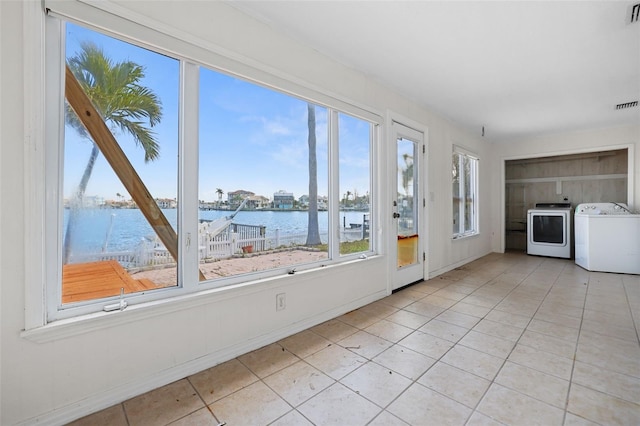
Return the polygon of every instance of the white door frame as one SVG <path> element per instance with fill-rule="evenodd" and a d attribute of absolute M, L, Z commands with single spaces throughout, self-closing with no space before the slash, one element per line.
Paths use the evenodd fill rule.
<path fill-rule="evenodd" d="M 388 291 L 391 292 L 396 289 L 416 281 L 427 278 L 429 269 L 428 236 L 427 208 L 426 195 L 428 191 L 427 179 L 428 161 L 428 134 L 426 126 L 388 110 L 386 120 L 386 135 L 385 142 L 387 176 L 386 193 L 384 197 L 386 202 L 382 212 L 385 216 L 384 223 L 389 231 L 386 244 L 388 256 Z M 397 166 L 396 161 L 397 137 L 398 133 L 411 139 L 419 135 L 424 151 L 420 156 L 418 163 L 418 223 L 419 245 L 418 250 L 419 264 L 415 267 L 411 267 L 414 272 L 399 271 L 397 265 L 397 223 L 393 216 L 393 203 L 396 198 L 397 184 Z M 406 136 L 402 131 L 398 131 L 398 125 L 407 129 Z"/>

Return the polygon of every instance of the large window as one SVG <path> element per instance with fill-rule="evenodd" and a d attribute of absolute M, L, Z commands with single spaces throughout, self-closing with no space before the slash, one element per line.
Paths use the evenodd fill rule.
<path fill-rule="evenodd" d="M 478 234 L 478 219 L 477 215 L 478 207 L 478 158 L 472 154 L 456 147 L 454 150 L 452 158 L 452 173 L 453 183 L 452 187 L 453 197 L 453 237 L 457 238 Z"/>
<path fill-rule="evenodd" d="M 65 64 L 110 131 L 108 137 L 94 133 L 72 98 L 48 100 L 48 131 L 53 155 L 47 157 L 47 175 L 58 178 L 47 182 L 49 194 L 57 194 L 57 213 L 47 217 L 47 257 L 58 260 L 47 268 L 47 296 L 50 320 L 101 310 L 122 309 L 128 305 L 224 285 L 335 263 L 374 250 L 368 233 L 371 220 L 371 153 L 376 124 L 352 114 L 290 95 L 217 71 L 208 66 L 138 46 L 88 28 L 49 17 L 48 47 L 65 51 L 47 54 L 48 85 L 63 80 Z"/>

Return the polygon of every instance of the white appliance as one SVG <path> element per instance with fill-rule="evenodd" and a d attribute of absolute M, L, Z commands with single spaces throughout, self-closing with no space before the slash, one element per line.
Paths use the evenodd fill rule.
<path fill-rule="evenodd" d="M 575 215 L 575 260 L 576 264 L 590 271 L 613 272 L 617 273 L 640 274 L 640 214 L 633 214 L 624 203 L 587 203 L 577 205 Z"/>
<path fill-rule="evenodd" d="M 528 210 L 527 219 L 527 253 L 531 255 L 535 255 L 566 258 L 572 258 L 572 217 L 573 213 L 570 203 L 537 203 L 533 209 Z"/>

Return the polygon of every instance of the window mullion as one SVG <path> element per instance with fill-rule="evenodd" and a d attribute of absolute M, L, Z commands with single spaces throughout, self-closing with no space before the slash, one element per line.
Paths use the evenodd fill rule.
<path fill-rule="evenodd" d="M 197 65 L 185 61 L 181 61 L 180 69 L 179 148 L 180 155 L 178 173 L 179 184 L 178 197 L 178 231 L 180 244 L 178 270 L 178 284 L 187 290 L 196 288 L 199 281 L 198 271 L 199 259 L 198 210 L 198 146 L 199 70 Z"/>
<path fill-rule="evenodd" d="M 328 166 L 329 187 L 328 202 L 329 215 L 328 220 L 328 236 L 329 258 L 332 259 L 339 257 L 340 251 L 340 213 L 339 209 L 340 205 L 339 156 L 339 123 L 338 112 L 332 109 L 327 109 L 328 131 L 328 153 L 329 157 Z"/>

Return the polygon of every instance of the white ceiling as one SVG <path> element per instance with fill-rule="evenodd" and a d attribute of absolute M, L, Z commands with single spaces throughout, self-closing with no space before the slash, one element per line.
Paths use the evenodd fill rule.
<path fill-rule="evenodd" d="M 635 124 L 640 124 L 640 107 L 616 111 L 615 104 L 640 100 L 640 22 L 629 24 L 633 1 L 610 1 L 582 2 L 565 1 L 543 2 L 513 1 L 506 2 L 414 1 L 232 1 L 231 5 L 328 56 L 393 88 L 422 105 L 480 136 L 483 125 L 489 141 L 504 141 L 543 134 Z"/>

